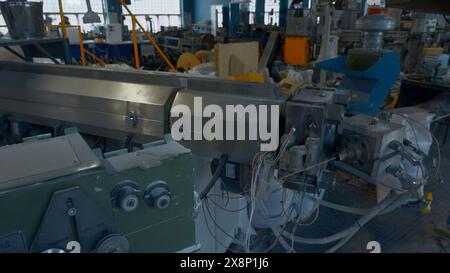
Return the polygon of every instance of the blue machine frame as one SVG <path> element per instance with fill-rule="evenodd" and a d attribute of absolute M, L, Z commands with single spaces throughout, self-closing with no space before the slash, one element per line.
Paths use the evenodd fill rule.
<path fill-rule="evenodd" d="M 398 54 L 394 51 L 387 51 L 382 53 L 379 59 L 365 71 L 352 70 L 348 68 L 347 63 L 348 56 L 341 56 L 316 63 L 315 68 L 322 69 L 328 71 L 345 74 L 345 76 L 342 80 L 339 88 L 350 90 L 352 91 L 352 102 L 349 108 L 349 112 L 355 112 L 371 114 L 377 113 L 383 105 L 386 98 L 389 94 L 395 82 L 399 79 L 400 71 L 400 66 Z"/>

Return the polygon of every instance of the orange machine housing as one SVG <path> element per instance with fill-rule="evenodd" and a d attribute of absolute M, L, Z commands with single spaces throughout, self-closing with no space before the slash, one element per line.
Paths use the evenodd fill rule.
<path fill-rule="evenodd" d="M 285 63 L 293 65 L 303 65 L 309 62 L 310 49 L 310 41 L 308 37 L 300 36 L 287 36 L 285 39 L 284 53 L 284 57 Z"/>

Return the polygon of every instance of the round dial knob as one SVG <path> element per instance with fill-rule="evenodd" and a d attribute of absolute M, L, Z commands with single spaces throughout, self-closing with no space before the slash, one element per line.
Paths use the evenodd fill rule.
<path fill-rule="evenodd" d="M 126 212 L 130 212 L 138 208 L 139 200 L 137 193 L 138 193 L 138 185 L 131 181 L 125 181 L 121 182 L 115 186 L 111 193 L 112 201 L 114 207 L 118 208 Z"/>
<path fill-rule="evenodd" d="M 152 208 L 161 209 L 165 209 L 169 207 L 171 202 L 171 194 L 169 188 L 169 187 L 166 182 L 161 181 L 158 181 L 151 183 L 147 188 L 144 194 L 144 200 L 147 205 Z"/>

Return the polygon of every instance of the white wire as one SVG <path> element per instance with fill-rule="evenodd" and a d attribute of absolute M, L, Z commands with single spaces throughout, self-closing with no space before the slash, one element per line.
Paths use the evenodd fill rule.
<path fill-rule="evenodd" d="M 448 114 L 444 114 L 446 115 L 439 116 L 432 120 L 432 122 L 435 122 L 446 118 L 450 117 L 450 113 Z"/>
<path fill-rule="evenodd" d="M 259 187 L 261 167 L 264 166 L 266 156 L 270 155 L 273 153 L 264 152 L 260 152 L 255 155 L 252 161 L 252 177 L 250 185 L 250 200 L 251 208 L 249 216 L 249 220 L 246 232 L 245 239 L 245 244 L 246 252 L 249 253 L 251 244 L 251 235 L 252 223 L 256 208 L 260 212 L 262 216 L 265 216 L 265 211 L 267 209 L 262 201 L 258 199 L 257 191 Z M 290 139 L 295 132 L 295 128 L 292 128 L 288 135 L 284 135 L 281 140 L 279 152 L 271 163 L 272 167 L 279 161 L 286 150 L 289 144 Z M 295 172 L 291 174 L 286 174 L 289 176 L 306 171 L 311 168 L 325 164 L 337 158 L 333 158 L 322 162 L 320 162 L 309 167 Z M 318 218 L 318 207 L 313 210 L 317 212 L 313 222 Z M 275 217 L 266 217 L 270 220 L 267 221 L 273 222 L 275 220 L 269 219 Z M 292 204 L 289 209 L 292 210 Z"/>
<path fill-rule="evenodd" d="M 250 234 L 256 205 L 256 193 L 257 183 L 261 166 L 264 161 L 265 155 L 268 153 L 260 152 L 262 153 L 257 153 L 254 158 L 252 163 L 253 167 L 252 169 L 256 171 L 255 172 L 252 176 L 250 192 L 250 197 L 251 209 L 249 217 L 249 221 L 246 233 L 245 241 L 246 245 L 246 252 L 248 253 L 250 252 L 251 238 Z"/>
<path fill-rule="evenodd" d="M 252 176 L 250 192 L 250 197 L 251 209 L 249 217 L 249 221 L 247 229 L 245 238 L 246 248 L 246 252 L 249 253 L 250 252 L 251 238 L 250 232 L 251 234 L 252 223 L 256 207 L 258 203 L 256 192 L 257 192 L 259 177 L 260 170 L 264 163 L 264 159 L 271 153 L 264 152 L 260 152 L 255 155 L 252 162 L 252 170 L 255 172 Z M 285 151 L 289 143 L 290 139 L 295 132 L 295 128 L 292 128 L 287 136 L 286 135 L 282 137 L 279 152 L 272 163 L 273 166 L 279 161 L 282 155 Z"/>
<path fill-rule="evenodd" d="M 296 130 L 295 127 L 292 127 L 288 135 L 287 136 L 285 135 L 282 137 L 280 147 L 280 151 L 277 156 L 276 156 L 274 161 L 273 164 L 274 165 L 279 161 L 281 157 L 284 153 L 286 149 L 289 144 L 290 138 L 292 137 Z"/>
<path fill-rule="evenodd" d="M 436 145 L 438 156 L 438 162 L 436 168 L 439 174 L 440 174 L 441 160 L 441 153 L 440 144 L 438 140 L 435 136 L 431 131 L 430 129 L 429 129 L 419 122 L 413 119 L 400 115 L 400 116 L 409 121 L 413 122 L 418 125 L 420 126 L 428 132 L 429 132 L 433 139 Z M 418 146 L 417 148 L 419 148 Z"/>

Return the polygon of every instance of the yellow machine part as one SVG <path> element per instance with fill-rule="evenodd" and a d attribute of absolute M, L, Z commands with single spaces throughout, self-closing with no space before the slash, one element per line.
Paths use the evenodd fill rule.
<path fill-rule="evenodd" d="M 310 41 L 308 37 L 300 36 L 287 36 L 285 39 L 284 53 L 284 57 L 285 63 L 293 65 L 303 65 L 309 62 L 310 48 Z"/>
<path fill-rule="evenodd" d="M 434 55 L 434 56 L 443 54 L 444 53 L 444 49 L 440 47 L 441 48 L 423 48 L 422 50 L 422 54 L 425 55 Z"/>
<path fill-rule="evenodd" d="M 227 79 L 232 80 L 240 81 L 253 82 L 260 83 L 264 83 L 264 77 L 260 74 L 256 72 L 249 72 L 249 73 L 241 75 L 233 76 L 227 78 Z"/>
<path fill-rule="evenodd" d="M 191 53 L 184 53 L 178 58 L 177 65 L 177 69 L 181 68 L 187 71 L 196 66 L 202 63 L 200 61 L 195 54 Z"/>

